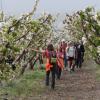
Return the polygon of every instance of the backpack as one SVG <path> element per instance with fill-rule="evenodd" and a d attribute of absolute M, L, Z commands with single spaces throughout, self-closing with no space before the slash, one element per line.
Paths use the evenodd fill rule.
<path fill-rule="evenodd" d="M 48 56 L 50 60 L 51 65 L 52 64 L 55 64 L 57 61 L 56 52 L 54 51 L 50 51 L 48 52 Z"/>

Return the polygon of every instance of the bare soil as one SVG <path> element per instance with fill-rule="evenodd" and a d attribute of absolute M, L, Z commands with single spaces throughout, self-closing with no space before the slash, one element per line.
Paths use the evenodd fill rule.
<path fill-rule="evenodd" d="M 39 95 L 33 96 L 32 95 L 28 97 L 23 99 L 24 100 L 100 100 L 100 82 L 96 81 L 95 68 L 95 67 L 90 61 L 90 63 L 84 64 L 82 68 L 83 69 L 76 69 L 74 73 L 70 73 L 67 71 L 63 71 L 62 74 L 61 80 L 56 80 L 56 86 L 55 90 L 51 90 L 50 88 L 44 86 L 45 89 L 44 89 L 43 93 Z M 45 84 L 43 83 L 45 82 L 41 82 L 41 85 Z"/>
<path fill-rule="evenodd" d="M 16 98 L 11 100 L 100 100 L 100 81 L 97 81 L 96 76 L 96 64 L 95 66 L 94 62 L 88 61 L 88 63 L 85 62 L 82 67 L 82 69 L 75 69 L 75 72 L 71 73 L 67 71 L 63 71 L 62 73 L 61 80 L 56 80 L 56 86 L 54 90 L 53 91 L 50 87 L 46 87 L 44 83 L 45 79 L 44 80 L 40 80 L 40 82 L 36 83 L 43 88 L 39 89 L 41 88 L 37 87 L 36 86 L 37 90 L 33 88 L 33 89 L 32 93 L 27 95 L 23 97 L 14 97 Z M 41 89 L 41 92 L 38 92 L 36 91 L 40 91 Z"/>

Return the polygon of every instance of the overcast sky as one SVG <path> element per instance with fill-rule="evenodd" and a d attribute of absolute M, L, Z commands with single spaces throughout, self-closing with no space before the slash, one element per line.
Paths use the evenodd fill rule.
<path fill-rule="evenodd" d="M 86 8 L 88 6 L 93 6 L 98 10 L 100 10 L 100 0 L 40 0 L 37 11 L 37 13 L 42 13 L 43 11 L 51 13 L 59 13 L 57 12 L 61 13 L 68 12 L 68 13 L 70 12 L 74 12 L 74 11 Z M 3 10 L 7 13 L 5 14 L 13 15 L 17 15 L 25 13 L 31 11 L 34 3 L 36 1 L 34 0 L 2 0 L 3 8 Z M 0 4 L 1 2 L 1 0 L 0 0 Z"/>

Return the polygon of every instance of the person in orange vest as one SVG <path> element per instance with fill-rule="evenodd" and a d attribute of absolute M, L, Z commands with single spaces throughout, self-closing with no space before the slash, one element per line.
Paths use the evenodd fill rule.
<path fill-rule="evenodd" d="M 64 66 L 66 70 L 67 65 L 67 61 L 66 54 L 67 42 L 66 44 L 65 39 L 62 39 L 61 43 L 60 44 L 60 48 L 61 48 L 64 55 L 64 59 L 63 57 L 64 61 Z"/>
<path fill-rule="evenodd" d="M 55 87 L 55 77 L 56 71 L 57 61 L 56 56 L 57 58 L 56 54 L 56 50 L 55 52 L 54 48 L 52 44 L 50 44 L 47 46 L 46 55 L 47 60 L 46 65 L 46 86 L 49 86 L 49 81 L 50 71 L 52 75 L 51 86 L 51 88 L 54 89 Z"/>
<path fill-rule="evenodd" d="M 54 89 L 55 87 L 55 80 L 56 68 L 57 64 L 56 51 L 55 52 L 54 48 L 52 44 L 48 44 L 47 49 L 45 51 L 41 51 L 35 50 L 36 51 L 44 54 L 46 58 L 46 66 L 45 64 L 46 70 L 46 86 L 49 86 L 49 81 L 50 71 L 51 73 L 52 78 L 51 81 L 51 88 Z M 33 50 L 34 50 L 34 49 L 33 48 Z"/>
<path fill-rule="evenodd" d="M 58 48 L 57 55 L 57 78 L 60 79 L 62 70 L 63 70 L 64 66 L 64 56 L 63 52 L 61 48 Z"/>

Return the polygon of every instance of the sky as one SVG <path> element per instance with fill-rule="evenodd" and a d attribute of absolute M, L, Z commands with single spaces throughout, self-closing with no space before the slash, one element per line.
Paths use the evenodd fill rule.
<path fill-rule="evenodd" d="M 97 9 L 95 10 L 100 10 L 100 0 L 40 0 L 37 11 L 36 13 L 38 14 L 44 12 L 44 11 L 46 12 L 55 14 L 56 13 L 66 13 L 64 12 L 68 13 L 71 13 L 78 10 L 83 9 L 89 6 L 93 6 Z M 4 12 L 8 15 L 18 15 L 26 13 L 31 11 L 35 2 L 35 0 L 4 0 L 0 0 L 0 5 L 1 5 L 1 1 L 2 1 L 3 8 Z M 1 6 L 0 7 L 1 10 Z"/>

